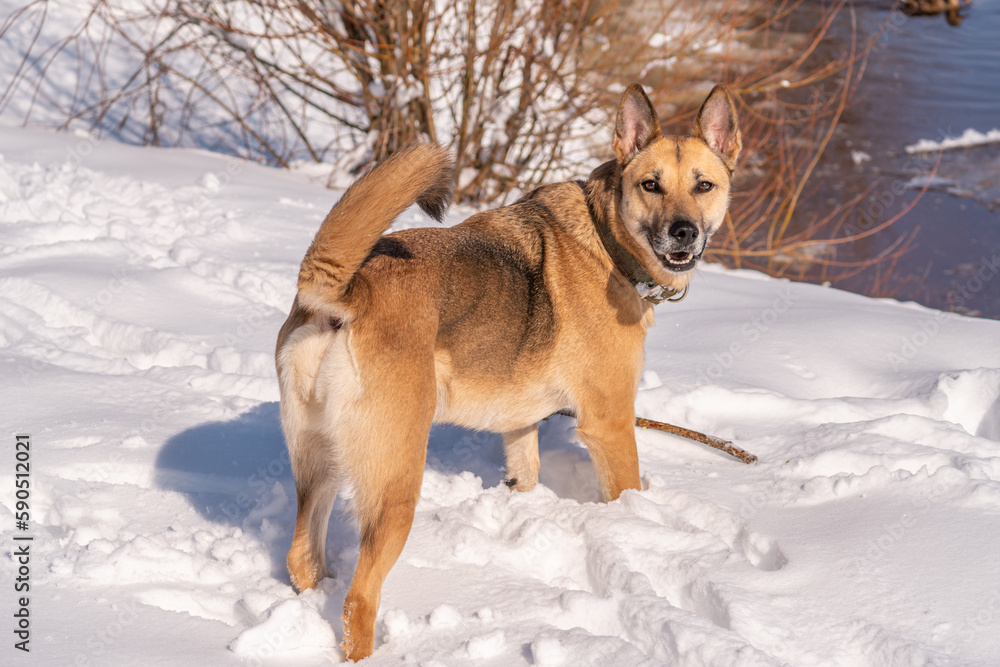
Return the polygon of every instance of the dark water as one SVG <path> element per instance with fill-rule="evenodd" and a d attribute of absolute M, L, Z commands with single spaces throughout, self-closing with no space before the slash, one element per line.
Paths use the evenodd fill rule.
<path fill-rule="evenodd" d="M 1000 260 L 1000 225 L 1000 143 L 938 152 L 908 154 L 904 149 L 923 139 L 937 140 L 960 136 L 970 127 L 984 134 L 1000 125 L 1000 0 L 980 0 L 963 12 L 960 26 L 949 25 L 943 15 L 911 17 L 892 9 L 891 1 L 853 3 L 860 38 L 869 38 L 884 28 L 884 33 L 871 51 L 865 75 L 816 173 L 822 190 L 806 204 L 815 212 L 832 199 L 843 199 L 874 185 L 872 194 L 853 217 L 855 227 L 876 224 L 900 211 L 917 197 L 916 179 L 934 174 L 933 185 L 898 223 L 870 240 L 854 245 L 848 252 L 858 259 L 876 253 L 899 237 L 917 230 L 913 249 L 898 262 L 882 295 L 973 315 L 1000 319 Z M 844 10 L 823 48 L 830 55 L 847 50 L 850 38 L 850 11 Z M 872 287 L 872 272 L 837 285 L 865 293 Z"/>

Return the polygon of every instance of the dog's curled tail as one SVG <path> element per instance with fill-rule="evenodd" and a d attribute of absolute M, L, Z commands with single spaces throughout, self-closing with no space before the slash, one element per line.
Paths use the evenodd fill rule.
<path fill-rule="evenodd" d="M 374 167 L 351 185 L 325 218 L 302 262 L 298 278 L 298 301 L 307 310 L 320 311 L 335 305 L 343 295 L 351 279 L 367 258 L 378 239 L 399 215 L 414 203 L 439 222 L 452 199 L 453 163 L 446 149 L 434 144 L 426 143 L 414 145 L 397 152 Z"/>

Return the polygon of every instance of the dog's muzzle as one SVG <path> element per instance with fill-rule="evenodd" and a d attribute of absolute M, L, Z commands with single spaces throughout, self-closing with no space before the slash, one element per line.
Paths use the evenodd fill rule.
<path fill-rule="evenodd" d="M 685 220 L 676 220 L 670 225 L 665 235 L 661 232 L 656 240 L 650 239 L 653 248 L 663 267 L 669 271 L 677 273 L 682 273 L 692 270 L 705 251 L 706 237 L 692 222 Z"/>

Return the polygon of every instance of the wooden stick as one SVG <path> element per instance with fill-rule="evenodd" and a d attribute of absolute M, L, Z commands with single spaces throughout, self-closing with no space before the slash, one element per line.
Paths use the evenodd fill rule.
<path fill-rule="evenodd" d="M 647 429 L 651 429 L 675 435 L 699 442 L 724 452 L 748 464 L 758 463 L 758 457 L 734 445 L 730 442 L 689 429 L 641 417 L 636 417 L 635 426 Z M 575 414 L 567 408 L 554 413 L 575 418 Z"/>
<path fill-rule="evenodd" d="M 636 426 L 646 429 L 653 429 L 697 441 L 722 451 L 749 464 L 757 463 L 758 457 L 734 445 L 730 442 L 689 429 L 636 416 Z"/>

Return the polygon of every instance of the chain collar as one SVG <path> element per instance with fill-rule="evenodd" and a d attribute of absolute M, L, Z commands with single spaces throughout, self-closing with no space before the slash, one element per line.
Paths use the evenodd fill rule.
<path fill-rule="evenodd" d="M 678 290 L 674 288 L 660 285 L 653 282 L 647 283 L 633 283 L 636 290 L 643 299 L 655 305 L 657 305 L 665 301 L 670 302 L 678 302 L 682 300 L 687 296 L 688 290 L 687 285 L 683 290 Z"/>

